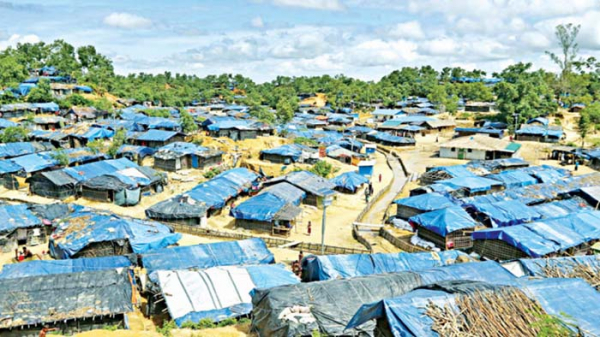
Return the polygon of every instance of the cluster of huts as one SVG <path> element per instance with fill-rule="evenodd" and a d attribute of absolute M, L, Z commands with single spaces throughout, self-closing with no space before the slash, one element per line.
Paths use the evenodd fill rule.
<path fill-rule="evenodd" d="M 570 171 L 552 166 L 532 166 L 520 159 L 512 158 L 488 161 L 474 161 L 464 165 L 433 167 L 421 176 L 421 186 L 412 190 L 409 197 L 397 200 L 397 218 L 408 223 L 404 228 L 414 230 L 421 239 L 431 242 L 440 250 L 459 249 L 475 253 L 484 258 L 503 261 L 520 258 L 586 255 L 595 251 L 594 244 L 600 240 L 600 214 L 596 211 L 599 203 L 598 187 L 600 175 L 596 173 L 577 176 L 572 176 Z"/>
<path fill-rule="evenodd" d="M 278 263 L 264 241 L 258 238 L 178 247 L 179 235 L 161 223 L 127 218 L 85 208 L 70 208 L 43 212 L 32 209 L 33 216 L 43 217 L 53 230 L 48 249 L 55 260 L 38 260 L 5 265 L 0 273 L 0 315 L 0 333 L 8 335 L 36 335 L 44 327 L 66 334 L 95 329 L 129 328 L 128 314 L 141 307 L 144 315 L 165 317 L 180 328 L 207 321 L 220 322 L 228 319 L 251 318 L 251 330 L 261 336 L 286 336 L 313 335 L 315 331 L 329 335 L 371 335 L 434 336 L 439 322 L 427 312 L 427 302 L 454 309 L 459 303 L 458 296 L 472 296 L 476 293 L 492 294 L 501 299 L 490 304 L 495 307 L 503 305 L 502 298 L 508 290 L 522 294 L 518 301 L 536 301 L 540 313 L 565 317 L 567 328 L 575 334 L 592 335 L 600 333 L 596 323 L 600 310 L 600 295 L 592 278 L 578 278 L 573 272 L 583 267 L 596 273 L 600 271 L 600 259 L 596 256 L 567 257 L 538 259 L 520 258 L 503 264 L 493 261 L 481 262 L 458 250 L 416 253 L 337 255 L 308 255 L 301 260 L 302 272 L 299 277 Z M 551 271 L 560 270 L 563 276 L 559 279 Z"/>

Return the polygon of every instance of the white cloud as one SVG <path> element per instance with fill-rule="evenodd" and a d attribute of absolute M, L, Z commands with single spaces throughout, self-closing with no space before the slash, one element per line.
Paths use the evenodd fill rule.
<path fill-rule="evenodd" d="M 3 50 L 9 47 L 13 46 L 13 47 L 17 45 L 19 43 L 23 44 L 26 43 L 36 43 L 41 41 L 39 37 L 38 36 L 33 34 L 25 35 L 13 34 L 6 40 L 0 41 L 0 50 Z"/>
<path fill-rule="evenodd" d="M 425 37 L 425 35 L 421 27 L 421 24 L 417 21 L 410 21 L 397 24 L 392 28 L 391 28 L 389 32 L 390 36 L 397 38 L 416 39 L 421 39 Z"/>
<path fill-rule="evenodd" d="M 328 10 L 335 10 L 333 11 L 342 10 L 346 7 L 338 0 L 271 0 L 272 3 L 279 6 L 284 6 L 305 8 L 309 9 Z"/>
<path fill-rule="evenodd" d="M 436 39 L 430 40 L 423 43 L 419 46 L 419 50 L 424 53 L 430 55 L 438 55 L 446 56 L 454 54 L 457 52 L 458 46 L 457 42 L 450 38 L 440 38 Z"/>
<path fill-rule="evenodd" d="M 151 20 L 137 15 L 126 13 L 118 13 L 116 12 L 109 15 L 104 18 L 104 24 L 114 27 L 126 29 L 136 29 L 147 28 L 151 26 L 152 22 Z"/>
<path fill-rule="evenodd" d="M 259 15 L 251 20 L 251 26 L 257 28 L 262 28 L 264 27 L 264 23 L 262 18 Z"/>

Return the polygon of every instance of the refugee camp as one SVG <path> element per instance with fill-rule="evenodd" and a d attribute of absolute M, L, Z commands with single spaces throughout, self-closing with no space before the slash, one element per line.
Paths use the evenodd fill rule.
<path fill-rule="evenodd" d="M 80 1 L 0 0 L 3 24 L 0 28 L 0 336 L 217 337 L 426 337 L 600 336 L 600 4 L 596 1 L 454 1 L 266 0 Z"/>

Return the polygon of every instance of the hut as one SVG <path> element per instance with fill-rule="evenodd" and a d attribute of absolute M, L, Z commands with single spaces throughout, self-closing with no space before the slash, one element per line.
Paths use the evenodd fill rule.
<path fill-rule="evenodd" d="M 87 121 L 92 121 L 96 119 L 98 112 L 96 108 L 92 107 L 80 107 L 74 106 L 64 114 L 64 117 L 71 121 L 75 123 Z"/>
<path fill-rule="evenodd" d="M 129 141 L 134 145 L 145 146 L 153 148 L 158 148 L 171 143 L 176 142 L 184 142 L 185 135 L 179 132 L 158 130 L 153 129 L 145 132 L 139 133 L 134 134 L 129 137 Z"/>
<path fill-rule="evenodd" d="M 270 232 L 273 235 L 279 235 L 288 236 L 295 225 L 296 218 L 303 212 L 298 206 L 306 195 L 304 191 L 286 182 L 282 182 L 275 185 L 269 186 L 259 194 L 245 201 L 231 209 L 231 215 L 236 219 L 235 222 L 236 227 Z"/>
<path fill-rule="evenodd" d="M 397 206 L 397 216 L 402 219 L 407 220 L 412 217 L 419 214 L 428 212 L 453 206 L 455 205 L 453 201 L 450 198 L 437 193 L 427 193 L 421 195 L 395 200 L 394 202 Z"/>
<path fill-rule="evenodd" d="M 323 207 L 323 199 L 335 195 L 334 189 L 337 186 L 326 179 L 307 171 L 296 171 L 280 177 L 274 178 L 268 181 L 264 182 L 265 186 L 273 185 L 282 182 L 286 182 L 302 190 L 306 193 L 306 197 L 303 199 L 303 203 L 309 205 L 319 207 Z"/>
<path fill-rule="evenodd" d="M 56 330 L 62 335 L 72 335 L 84 331 L 102 329 L 109 326 L 128 329 L 126 314 L 133 311 L 134 285 L 131 274 L 127 269 L 115 270 L 105 270 L 62 274 L 64 273 L 16 278 L 0 279 L 0 313 L 4 319 L 0 323 L 0 334 L 7 336 L 38 336 L 43 326 Z M 32 299 L 26 302 L 22 299 Z"/>
<path fill-rule="evenodd" d="M 445 208 L 436 210 L 420 214 L 413 216 L 408 219 L 409 223 L 417 229 L 418 236 L 433 243 L 439 248 L 443 250 L 452 249 L 468 249 L 472 247 L 472 241 L 471 234 L 479 225 L 464 209 L 459 206 L 452 206 Z"/>
<path fill-rule="evenodd" d="M 154 249 L 163 248 L 176 243 L 181 238 L 181 234 L 176 233 L 169 227 L 158 222 L 122 217 L 111 213 L 93 212 L 89 210 L 83 210 L 72 214 L 61 221 L 50 238 L 49 249 L 51 256 L 57 259 L 68 259 L 84 257 L 97 257 L 119 255 L 124 255 L 132 253 L 140 254 Z"/>
<path fill-rule="evenodd" d="M 335 189 L 338 191 L 348 193 L 356 193 L 360 187 L 364 185 L 369 183 L 369 180 L 365 177 L 356 172 L 347 172 L 339 175 L 329 180 L 332 183 L 336 185 Z"/>
<path fill-rule="evenodd" d="M 223 152 L 221 151 L 199 146 L 191 143 L 179 142 L 174 142 L 159 148 L 154 155 L 154 167 L 159 168 L 163 170 L 175 172 L 181 170 L 194 168 L 202 170 L 209 167 L 219 165 L 221 164 Z"/>
<path fill-rule="evenodd" d="M 296 163 L 313 163 L 318 160 L 318 151 L 305 145 L 297 144 L 289 144 L 270 149 L 261 150 L 260 156 L 261 160 L 269 161 L 275 163 L 287 164 Z"/>
<path fill-rule="evenodd" d="M 381 109 L 379 108 L 377 109 L 371 113 L 374 118 L 376 122 L 384 122 L 391 119 L 395 119 L 406 114 L 400 109 Z"/>
<path fill-rule="evenodd" d="M 517 153 L 521 146 L 520 144 L 493 138 L 481 135 L 473 135 L 475 136 L 457 138 L 444 143 L 440 145 L 440 149 L 439 156 L 443 158 L 464 159 L 481 160 L 485 160 L 507 158 L 511 158 Z"/>
<path fill-rule="evenodd" d="M 149 165 L 143 165 L 146 161 L 146 159 L 151 158 L 156 151 L 156 149 L 144 146 L 140 146 L 124 144 L 118 150 L 115 157 L 118 158 L 126 158 L 133 162 L 134 162 L 141 166 L 151 166 Z"/>

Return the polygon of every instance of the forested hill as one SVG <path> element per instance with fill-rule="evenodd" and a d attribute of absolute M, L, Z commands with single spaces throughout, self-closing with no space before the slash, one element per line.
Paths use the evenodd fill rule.
<path fill-rule="evenodd" d="M 74 47 L 65 41 L 57 40 L 52 43 L 20 44 L 15 47 L 10 47 L 0 53 L 0 87 L 4 88 L 16 86 L 30 76 L 30 71 L 45 66 L 53 66 L 64 76 L 75 78 L 78 83 L 90 86 L 100 97 L 108 93 L 117 97 L 156 102 L 164 106 L 185 106 L 195 102 L 209 101 L 212 97 L 220 97 L 226 101 L 250 106 L 252 114 L 259 118 L 269 120 L 277 117 L 268 112 L 267 106 L 284 111 L 296 110 L 299 94 L 321 92 L 326 94 L 332 108 L 376 102 L 389 106 L 410 96 L 427 97 L 432 102 L 451 112 L 455 111 L 459 99 L 482 101 L 495 101 L 505 119 L 517 111 L 523 119 L 556 111 L 559 104 L 567 105 L 577 103 L 590 104 L 600 98 L 600 74 L 598 63 L 593 57 L 585 61 L 573 61 L 565 66 L 561 75 L 543 70 L 533 70 L 530 63 L 519 63 L 509 66 L 500 73 L 488 74 L 482 70 L 467 71 L 463 69 L 446 67 L 440 71 L 426 65 L 419 67 L 400 67 L 376 82 L 359 80 L 342 75 L 310 77 L 289 77 L 279 76 L 271 82 L 258 84 L 240 74 L 213 75 L 202 78 L 192 75 L 167 72 L 160 74 L 130 74 L 126 76 L 115 74 L 111 60 L 97 51 L 93 46 Z M 3 103 L 11 103 L 20 99 L 4 93 L 0 98 Z M 498 79 L 498 83 L 490 85 L 481 80 L 490 77 Z M 94 102 L 104 108 L 109 108 L 106 102 Z M 29 100 L 37 99 L 30 96 L 21 99 Z"/>

